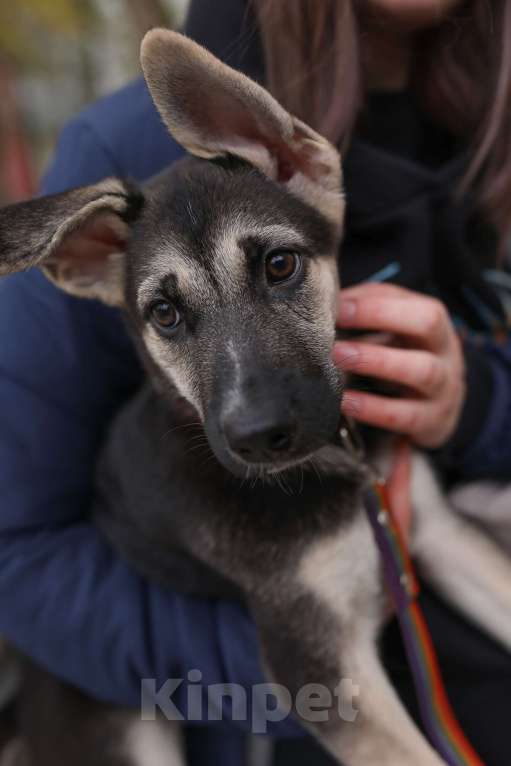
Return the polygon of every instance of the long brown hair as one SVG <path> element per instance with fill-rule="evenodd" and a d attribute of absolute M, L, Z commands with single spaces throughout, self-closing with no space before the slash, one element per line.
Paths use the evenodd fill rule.
<path fill-rule="evenodd" d="M 495 226 L 503 242 L 511 231 L 511 0 L 465 0 L 443 23 L 418 35 L 412 86 L 429 114 L 467 144 L 471 158 L 460 191 L 475 187 L 487 219 Z M 265 56 L 267 86 L 288 109 L 338 145 L 348 141 L 364 99 L 364 85 L 361 62 L 360 37 L 363 32 L 363 0 L 254 0 Z"/>

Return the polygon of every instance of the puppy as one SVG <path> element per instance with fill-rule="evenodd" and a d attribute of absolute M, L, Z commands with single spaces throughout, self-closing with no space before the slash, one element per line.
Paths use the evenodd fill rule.
<path fill-rule="evenodd" d="M 294 701 L 304 684 L 320 684 L 335 697 L 341 678 L 351 679 L 360 688 L 356 721 L 343 721 L 335 708 L 307 726 L 343 766 L 440 766 L 441 761 L 404 710 L 380 663 L 377 644 L 386 609 L 379 558 L 361 500 L 369 478 L 366 468 L 337 444 L 343 377 L 331 361 L 344 208 L 339 154 L 325 139 L 285 111 L 263 88 L 221 63 L 201 47 L 177 33 L 155 29 L 142 42 L 142 65 L 152 97 L 172 136 L 188 151 L 188 155 L 139 189 L 115 177 L 93 185 L 6 208 L 0 212 L 0 274 L 39 266 L 58 286 L 74 295 L 99 299 L 124 309 L 147 373 L 147 385 L 120 414 L 112 428 L 99 471 L 94 517 L 114 544 L 145 575 L 185 592 L 244 599 L 256 623 L 268 677 L 287 689 Z M 455 605 L 511 649 L 511 563 L 488 540 L 449 512 L 424 457 L 416 456 L 413 485 L 414 515 L 413 550 L 424 575 Z M 183 764 L 176 727 L 164 721 L 142 724 L 136 714 L 96 704 L 41 673 L 30 685 L 46 703 L 28 714 L 23 758 L 30 764 Z"/>

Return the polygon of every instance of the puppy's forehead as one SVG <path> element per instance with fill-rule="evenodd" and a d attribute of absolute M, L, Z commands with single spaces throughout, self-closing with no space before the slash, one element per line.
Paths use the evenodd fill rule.
<path fill-rule="evenodd" d="M 248 285 L 247 243 L 252 239 L 259 244 L 259 253 L 267 248 L 289 248 L 308 245 L 318 254 L 335 253 L 338 232 L 316 211 L 263 176 L 245 163 L 231 160 L 219 163 L 185 157 L 151 182 L 141 227 L 132 247 L 132 263 L 139 303 L 148 292 L 161 286 L 165 279 L 173 280 L 175 288 L 187 301 L 199 303 L 225 295 L 232 298 Z"/>
<path fill-rule="evenodd" d="M 170 233 L 158 243 L 144 270 L 144 274 L 138 288 L 138 303 L 143 304 L 159 289 L 170 284 L 176 292 L 192 304 L 202 304 L 224 295 L 232 298 L 245 290 L 249 273 L 247 253 L 243 243 L 252 240 L 276 248 L 300 247 L 303 243 L 303 237 L 290 223 L 265 221 L 238 211 L 218 219 L 215 226 L 209 226 L 200 243 L 194 238 L 189 239 L 176 232 Z M 191 227 L 195 222 L 196 214 L 190 205 L 189 210 Z"/>

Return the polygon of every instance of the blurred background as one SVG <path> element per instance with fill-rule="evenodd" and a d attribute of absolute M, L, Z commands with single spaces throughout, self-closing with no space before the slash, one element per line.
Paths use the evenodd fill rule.
<path fill-rule="evenodd" d="M 159 25 L 178 27 L 184 18 L 188 0 L 0 0 L 0 205 L 32 196 L 37 187 L 40 176 L 51 155 L 59 131 L 68 119 L 86 104 L 124 84 L 139 74 L 138 52 L 141 38 L 149 28 Z"/>

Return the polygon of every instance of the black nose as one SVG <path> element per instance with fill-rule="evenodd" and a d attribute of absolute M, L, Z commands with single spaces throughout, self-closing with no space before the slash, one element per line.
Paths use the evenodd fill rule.
<path fill-rule="evenodd" d="M 251 462 L 268 462 L 292 448 L 296 433 L 296 423 L 289 417 L 283 417 L 269 422 L 235 414 L 224 420 L 223 429 L 226 439 L 231 450 L 245 460 Z"/>

